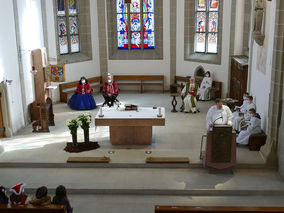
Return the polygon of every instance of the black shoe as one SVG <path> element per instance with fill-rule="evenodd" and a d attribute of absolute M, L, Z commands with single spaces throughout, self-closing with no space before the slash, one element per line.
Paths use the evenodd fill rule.
<path fill-rule="evenodd" d="M 198 114 L 200 111 L 201 110 L 197 110 Z"/>
<path fill-rule="evenodd" d="M 196 114 L 196 111 L 192 112 L 195 114 Z"/>
<path fill-rule="evenodd" d="M 188 113 L 190 112 L 186 112 L 184 113 Z"/>

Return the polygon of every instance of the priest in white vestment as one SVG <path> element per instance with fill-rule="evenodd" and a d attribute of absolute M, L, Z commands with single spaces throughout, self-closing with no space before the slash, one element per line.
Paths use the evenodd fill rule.
<path fill-rule="evenodd" d="M 229 107 L 225 105 L 224 106 L 222 102 L 220 99 L 216 99 L 216 105 L 213 106 L 209 108 L 206 118 L 206 126 L 209 131 L 212 131 L 212 127 L 215 125 L 227 125 L 232 126 L 232 113 Z"/>
<path fill-rule="evenodd" d="M 250 135 L 253 134 L 257 134 L 261 132 L 261 118 L 259 114 L 255 112 L 257 111 L 253 108 L 249 110 L 249 111 L 251 115 L 249 116 L 251 117 L 246 129 L 241 131 L 240 132 L 236 139 L 237 144 L 248 145 Z"/>
<path fill-rule="evenodd" d="M 208 70 L 205 74 L 205 77 L 203 79 L 198 91 L 199 96 L 199 100 L 205 101 L 203 100 L 209 100 L 210 98 L 210 89 L 212 86 L 212 82 L 213 80 L 209 71 Z"/>

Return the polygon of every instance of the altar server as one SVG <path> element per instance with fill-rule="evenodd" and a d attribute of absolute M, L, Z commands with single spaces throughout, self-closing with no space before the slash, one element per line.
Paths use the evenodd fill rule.
<path fill-rule="evenodd" d="M 207 71 L 204 78 L 203 79 L 198 91 L 199 96 L 199 100 L 205 101 L 203 100 L 209 100 L 210 96 L 209 98 L 210 89 L 212 86 L 212 82 L 213 80 L 209 71 Z"/>
<path fill-rule="evenodd" d="M 103 96 L 106 102 L 109 107 L 113 106 L 113 104 L 116 100 L 119 91 L 117 85 L 113 80 L 112 82 L 112 78 L 110 73 L 108 73 L 107 82 L 104 83 L 103 88 Z"/>
<path fill-rule="evenodd" d="M 261 118 L 259 114 L 258 114 L 254 108 L 252 108 L 249 110 L 250 116 L 250 120 L 245 130 L 240 131 L 240 132 L 236 139 L 237 144 L 248 145 L 249 137 L 252 134 L 256 134 L 261 132 Z"/>
<path fill-rule="evenodd" d="M 216 99 L 215 103 L 217 104 L 209 108 L 206 118 L 206 125 L 208 130 L 211 131 L 212 131 L 212 127 L 215 125 L 227 125 L 232 126 L 232 113 L 229 107 L 225 105 L 223 105 L 222 100 L 218 99 Z"/>
<path fill-rule="evenodd" d="M 197 101 L 196 97 L 198 92 L 198 85 L 199 84 L 195 83 L 195 78 L 193 77 L 191 77 L 189 82 L 185 85 L 181 93 L 181 95 L 183 98 L 182 110 L 187 113 L 191 111 L 191 112 L 195 113 L 200 111 L 197 108 Z"/>

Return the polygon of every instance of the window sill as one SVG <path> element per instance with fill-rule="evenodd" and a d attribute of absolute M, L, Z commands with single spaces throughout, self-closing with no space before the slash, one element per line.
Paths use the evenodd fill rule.
<path fill-rule="evenodd" d="M 111 60 L 162 60 L 163 58 L 163 56 L 158 53 L 155 49 L 133 50 L 126 50 L 116 49 L 114 53 L 115 54 L 110 55 L 109 58 Z"/>
<path fill-rule="evenodd" d="M 217 54 L 207 54 L 199 53 L 195 53 L 184 57 L 185 62 L 186 61 L 189 61 L 205 63 L 212 64 L 216 64 L 220 65 L 221 63 L 221 56 Z"/>
<path fill-rule="evenodd" d="M 92 60 L 92 57 L 90 56 L 88 56 L 82 53 L 73 53 L 75 54 L 60 55 L 58 56 L 57 63 L 60 64 L 69 64 L 81 62 Z"/>

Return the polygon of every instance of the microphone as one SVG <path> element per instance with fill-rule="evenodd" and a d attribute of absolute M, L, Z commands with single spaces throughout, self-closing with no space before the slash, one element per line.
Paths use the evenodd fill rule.
<path fill-rule="evenodd" d="M 222 123 L 223 121 L 223 116 L 221 112 L 220 114 L 222 115 L 213 121 L 213 126 L 217 120 L 222 119 Z"/>

